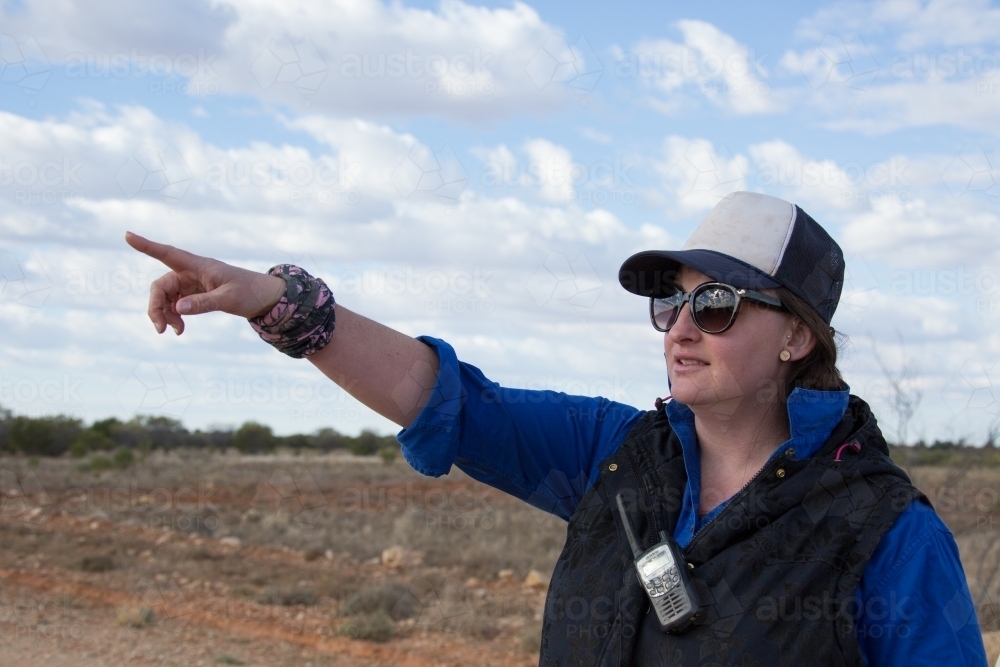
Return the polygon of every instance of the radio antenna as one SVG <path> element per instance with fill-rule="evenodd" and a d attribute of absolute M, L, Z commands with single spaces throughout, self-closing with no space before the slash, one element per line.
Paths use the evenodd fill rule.
<path fill-rule="evenodd" d="M 616 495 L 616 501 L 619 514 L 630 546 L 636 559 L 643 555 L 644 550 L 638 541 L 635 536 L 633 526 L 625 509 L 622 491 Z"/>

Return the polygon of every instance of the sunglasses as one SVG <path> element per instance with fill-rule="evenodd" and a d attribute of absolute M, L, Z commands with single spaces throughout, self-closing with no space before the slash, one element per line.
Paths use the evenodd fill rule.
<path fill-rule="evenodd" d="M 762 293 L 715 282 L 708 282 L 700 285 L 690 292 L 684 292 L 676 286 L 666 288 L 666 296 L 650 298 L 650 316 L 652 324 L 657 331 L 666 332 L 676 323 L 681 309 L 686 302 L 690 302 L 692 319 L 697 327 L 702 331 L 709 334 L 719 334 L 729 329 L 735 322 L 742 300 L 754 301 L 765 306 L 781 310 L 786 310 L 780 300 Z"/>

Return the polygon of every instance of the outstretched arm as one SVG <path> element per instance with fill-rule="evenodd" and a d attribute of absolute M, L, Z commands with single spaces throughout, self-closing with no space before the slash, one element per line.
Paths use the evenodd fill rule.
<path fill-rule="evenodd" d="M 405 428 L 411 424 L 426 403 L 437 376 L 438 360 L 433 350 L 417 340 L 355 313 L 337 304 L 336 309 L 336 330 L 329 344 L 308 358 L 320 371 L 369 408 Z M 246 318 L 260 316 L 271 310 L 285 292 L 286 282 L 281 278 L 243 269 L 149 240 L 128 231 L 125 241 L 135 249 L 162 262 L 171 270 L 151 284 L 148 314 L 158 333 L 163 333 L 169 324 L 179 336 L 184 330 L 183 316 L 212 312 L 224 312 Z"/>

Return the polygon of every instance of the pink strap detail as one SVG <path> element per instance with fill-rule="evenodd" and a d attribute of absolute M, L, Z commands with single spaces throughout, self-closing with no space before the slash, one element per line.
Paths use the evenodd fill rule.
<path fill-rule="evenodd" d="M 861 446 L 859 442 L 855 440 L 848 443 L 845 443 L 837 449 L 835 457 L 835 461 L 840 461 L 842 453 L 845 448 L 850 447 L 856 452 L 860 452 Z"/>

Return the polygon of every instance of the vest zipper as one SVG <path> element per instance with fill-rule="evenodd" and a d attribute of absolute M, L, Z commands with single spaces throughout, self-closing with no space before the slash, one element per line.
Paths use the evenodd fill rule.
<path fill-rule="evenodd" d="M 686 553 L 691 549 L 697 538 L 706 528 L 725 514 L 736 503 L 752 484 L 764 473 L 784 460 L 784 456 L 778 456 L 768 462 L 749 479 L 744 485 L 729 501 L 722 511 L 710 520 L 701 526 L 693 535 L 687 546 L 681 550 Z"/>

